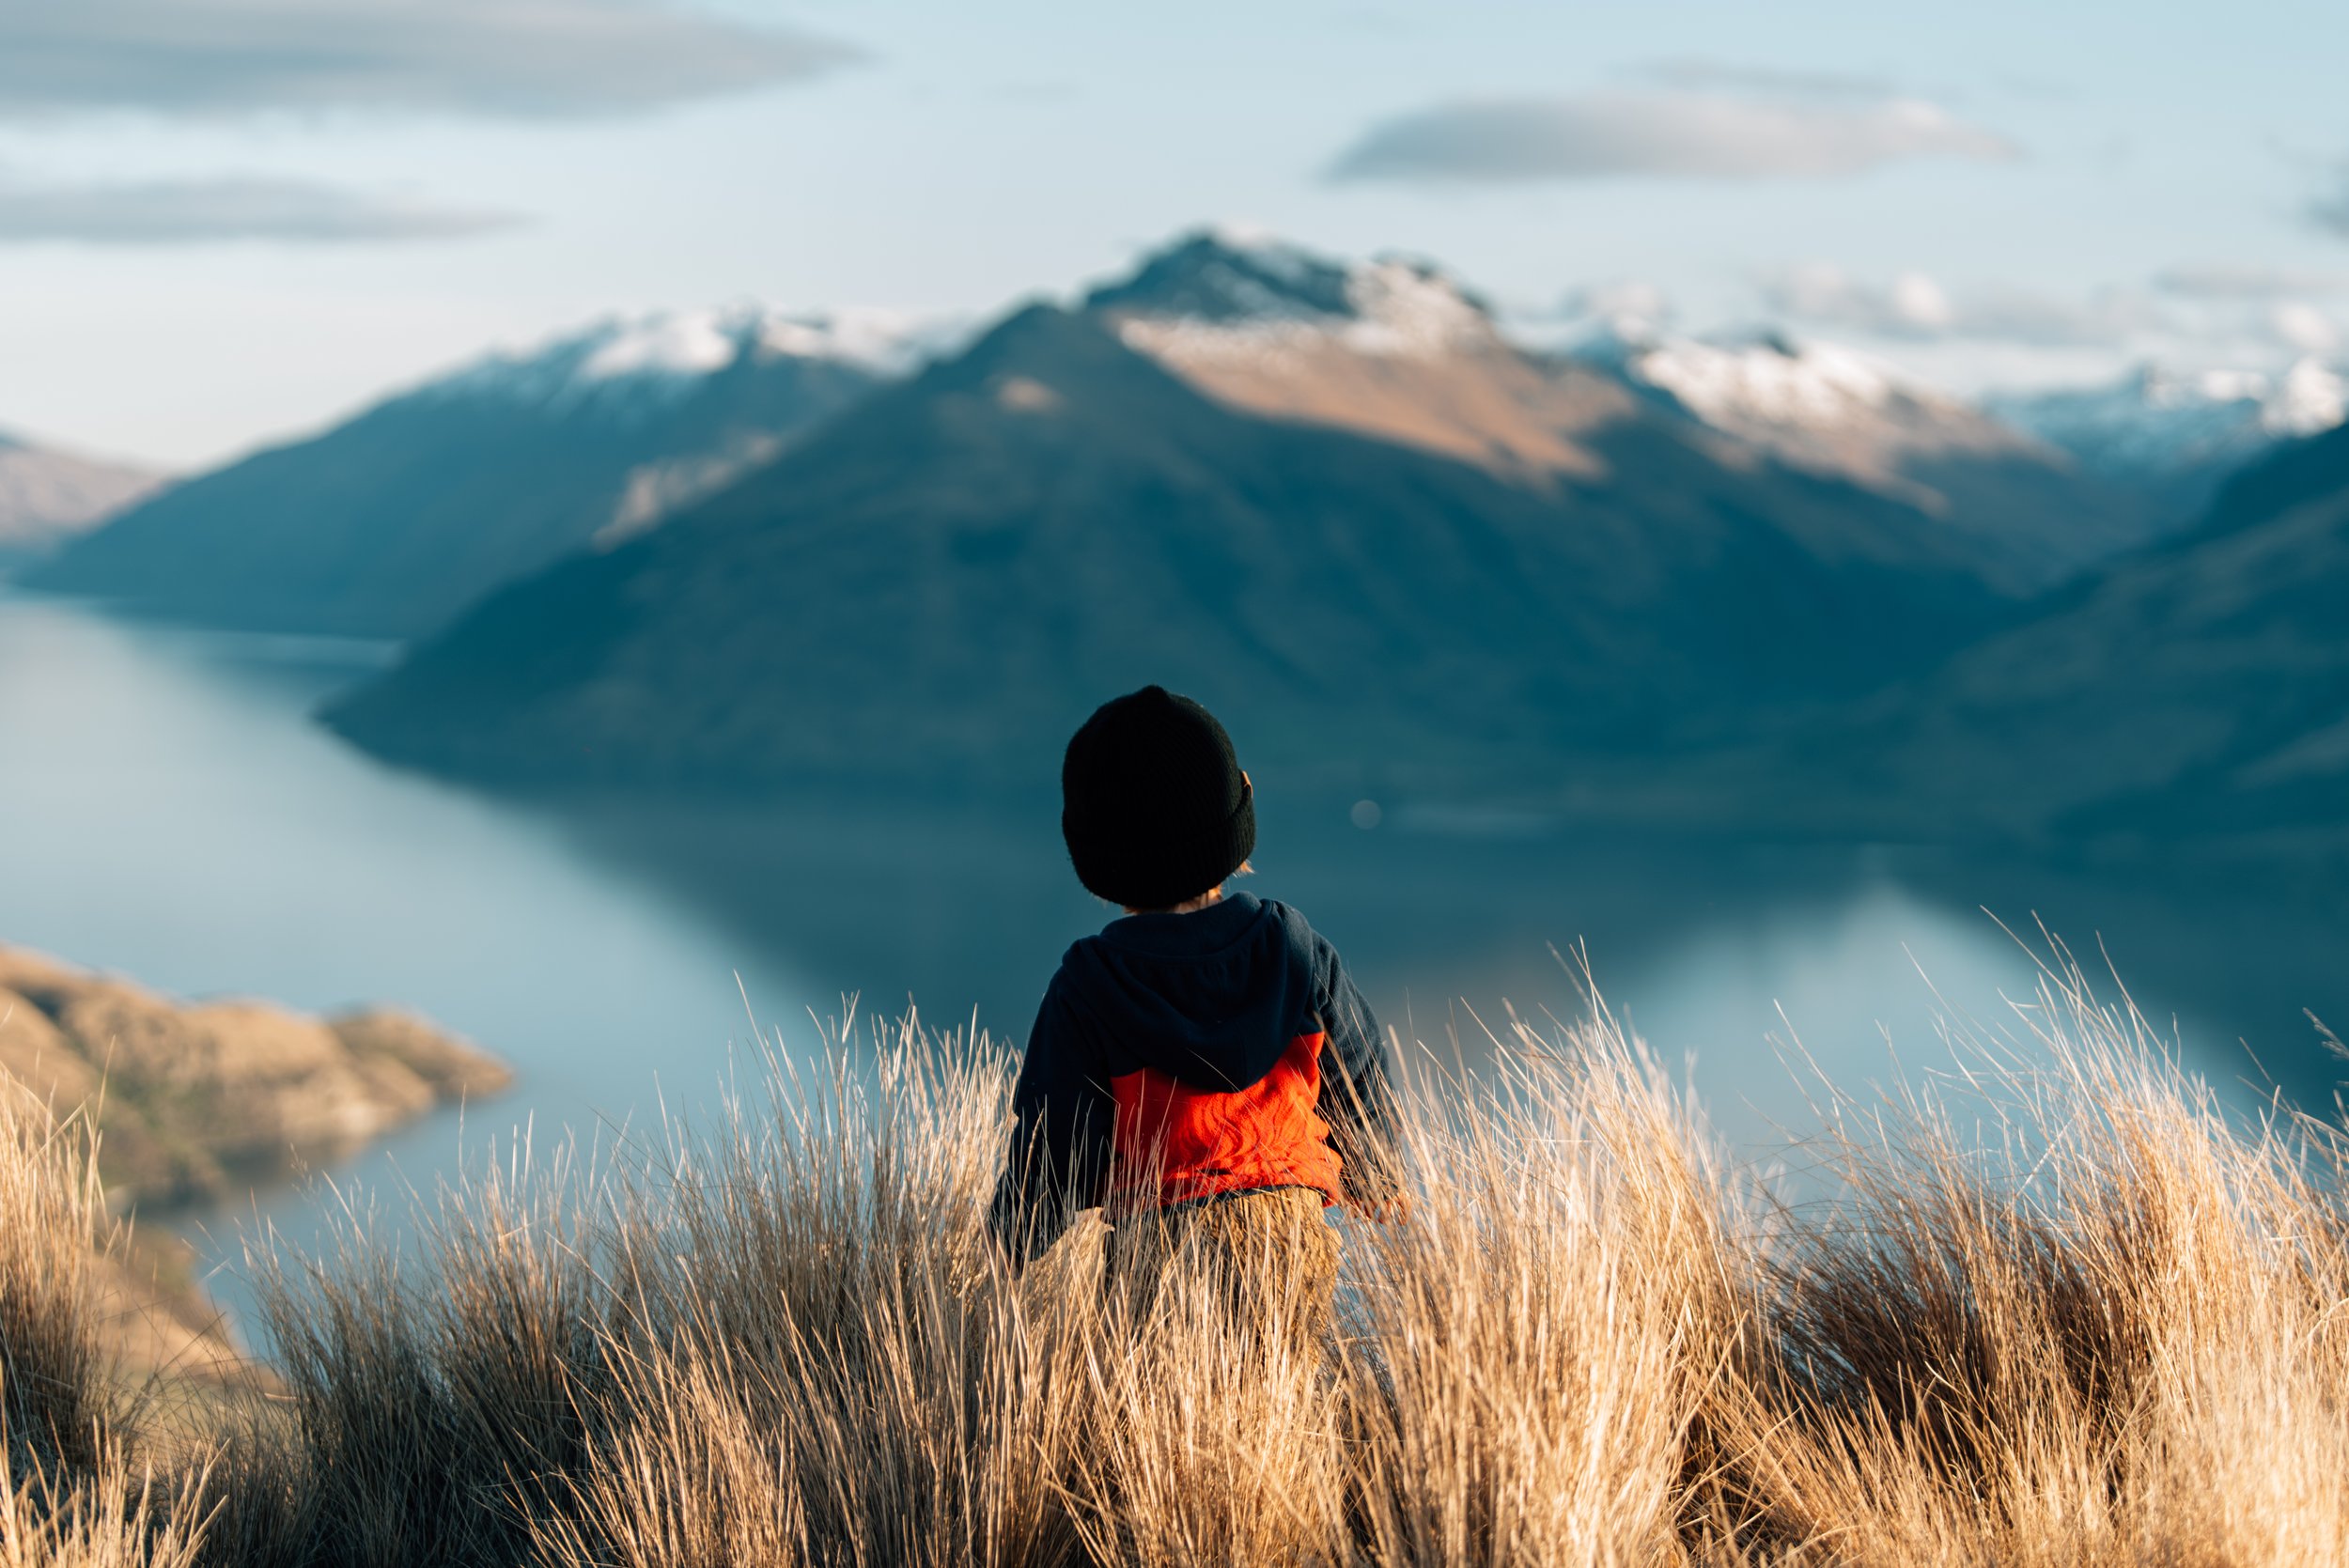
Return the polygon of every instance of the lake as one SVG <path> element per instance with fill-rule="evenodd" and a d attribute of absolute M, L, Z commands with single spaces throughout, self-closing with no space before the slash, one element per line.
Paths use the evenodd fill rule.
<path fill-rule="evenodd" d="M 380 645 L 224 634 L 114 620 L 82 607 L 0 593 L 0 938 L 181 994 L 248 993 L 316 1009 L 378 1000 L 416 1007 L 513 1063 L 519 1087 L 495 1102 L 428 1119 L 331 1172 L 342 1183 L 430 1186 L 519 1126 L 542 1145 L 568 1128 L 588 1141 L 711 1103 L 760 1022 L 804 1053 L 849 992 L 869 1015 L 904 1009 L 1019 1036 L 1061 948 L 1106 916 L 1068 876 L 1050 810 L 1015 820 L 861 804 L 537 809 L 383 768 L 308 722 L 317 702 L 389 657 Z M 2094 961 L 2100 939 L 2141 1007 L 2178 1031 L 2190 1063 L 2222 1080 L 2272 1079 L 2307 1104 L 2328 1104 L 2337 1073 L 2303 1010 L 2349 1021 L 2349 903 L 2314 904 L 2201 880 L 2186 885 L 1881 846 L 1759 846 L 1576 834 L 1538 823 L 1391 807 L 1377 825 L 1283 806 L 1278 778 L 1265 778 L 1254 890 L 1302 907 L 1349 958 L 1380 1017 L 1449 1059 L 1455 1029 L 1472 1056 L 1477 1017 L 1579 1012 L 1579 992 L 1553 951 L 1584 941 L 1608 1002 L 1693 1080 L 1725 1131 L 1750 1144 L 1803 1123 L 1804 1094 L 1774 1042 L 1788 1038 L 1853 1086 L 1934 1065 L 1938 1021 L 1953 1012 L 1993 1021 L 2032 984 L 2031 959 L 1983 909 L 2026 930 L 2036 914 Z M 268 1190 L 234 1213 L 185 1217 L 231 1309 L 243 1300 L 235 1226 L 259 1219 L 311 1235 L 322 1194 L 299 1185 Z"/>

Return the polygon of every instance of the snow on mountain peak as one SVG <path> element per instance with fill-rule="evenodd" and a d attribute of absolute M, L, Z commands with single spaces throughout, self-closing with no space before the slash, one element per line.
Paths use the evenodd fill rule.
<path fill-rule="evenodd" d="M 1429 264 L 1395 258 L 1346 264 L 1269 237 L 1224 229 L 1196 233 L 1147 257 L 1130 279 L 1094 290 L 1087 307 L 1111 315 L 1129 345 L 1180 361 L 1278 354 L 1332 341 L 1360 353 L 1393 357 L 1429 357 L 1495 340 L 1493 323 L 1484 304 Z"/>
<path fill-rule="evenodd" d="M 1963 454 L 2004 458 L 2030 446 L 2029 441 L 1954 400 L 1908 380 L 1872 356 L 1831 345 L 1796 342 L 1774 331 L 1735 338 L 1626 338 L 1617 333 L 1578 351 L 1577 358 L 1610 366 L 1622 380 L 1715 430 L 1758 446 L 1789 465 L 1846 479 L 1939 517 L 1952 505 L 1945 492 L 1916 477 L 1911 465 Z"/>
<path fill-rule="evenodd" d="M 2146 365 L 2113 385 L 1995 396 L 1985 403 L 1996 414 L 2073 454 L 2092 469 L 2125 476 L 2151 476 L 2241 461 L 2275 441 L 2315 434 L 2349 422 L 2349 383 L 2340 370 L 2306 357 L 2279 376 L 2257 370 L 2214 369 L 2184 374 Z"/>
<path fill-rule="evenodd" d="M 1844 424 L 1859 416 L 1873 416 L 1901 396 L 1915 396 L 1878 364 L 1852 351 L 1826 345 L 1797 345 L 1780 336 L 1769 335 L 1740 343 L 1685 338 L 1623 346 L 1621 364 L 1630 379 L 1670 395 L 1699 420 L 1720 427 L 1751 422 L 1774 425 L 1817 427 Z"/>
<path fill-rule="evenodd" d="M 583 381 L 606 381 L 635 376 L 699 377 L 728 368 L 747 347 L 739 334 L 727 331 L 716 312 L 695 311 L 661 315 L 636 321 L 613 324 L 576 367 L 576 376 Z"/>
<path fill-rule="evenodd" d="M 2264 400 L 2262 411 L 2262 426 L 2276 435 L 2293 437 L 2307 436 L 2331 429 L 2349 420 L 2349 378 L 2312 358 L 2299 360 L 2286 371 L 2273 394 Z"/>
<path fill-rule="evenodd" d="M 494 352 L 420 390 L 427 396 L 485 397 L 563 411 L 589 405 L 621 413 L 656 408 L 689 395 L 708 379 L 744 364 L 768 364 L 786 359 L 831 360 L 881 374 L 902 374 L 937 345 L 938 329 L 902 313 L 869 308 L 796 317 L 749 303 L 722 307 L 664 311 L 631 317 L 612 317 L 525 349 Z"/>

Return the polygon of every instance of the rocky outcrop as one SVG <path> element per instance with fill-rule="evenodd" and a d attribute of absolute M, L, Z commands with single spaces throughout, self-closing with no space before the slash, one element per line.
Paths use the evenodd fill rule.
<path fill-rule="evenodd" d="M 119 978 L 93 974 L 23 950 L 0 948 L 0 1069 L 62 1113 L 87 1105 L 102 1137 L 99 1168 L 117 1204 L 181 1203 L 220 1196 L 258 1175 L 349 1150 L 443 1103 L 495 1092 L 511 1081 L 507 1069 L 476 1048 L 404 1012 L 369 1009 L 319 1017 L 253 1001 L 178 1001 Z"/>

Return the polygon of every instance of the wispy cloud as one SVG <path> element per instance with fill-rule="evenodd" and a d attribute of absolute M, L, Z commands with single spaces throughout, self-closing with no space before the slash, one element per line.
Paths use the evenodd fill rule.
<path fill-rule="evenodd" d="M 1921 100 L 1899 97 L 1850 102 L 1719 93 L 1608 91 L 1557 99 L 1472 101 L 1439 106 L 1379 122 L 1339 156 L 1329 171 L 1330 179 L 1448 184 L 1494 184 L 1637 177 L 1739 180 L 1848 176 L 1894 161 L 1936 156 L 1994 161 L 2018 156 L 2014 143 Z"/>
<path fill-rule="evenodd" d="M 1888 338 L 1921 341 L 1962 339 L 2044 348 L 2112 347 L 2162 324 L 2159 313 L 2140 297 L 2112 290 L 2085 299 L 2073 299 L 2006 287 L 1956 294 L 1924 272 L 1903 273 L 1885 285 L 1858 279 L 1830 265 L 1812 264 L 1771 274 L 1761 281 L 1764 303 L 1774 312 L 1796 319 Z"/>
<path fill-rule="evenodd" d="M 856 56 L 846 45 L 801 32 L 749 23 L 654 0 L 30 0 L 0 7 L 0 115 L 24 118 L 93 109 L 208 116 L 353 108 L 527 116 L 585 116 L 635 111 L 809 77 Z"/>
<path fill-rule="evenodd" d="M 1568 320 L 1598 320 L 1628 328 L 1659 326 L 1671 320 L 1675 314 L 1672 303 L 1661 287 L 1645 279 L 1623 278 L 1579 287 L 1570 291 L 1559 304 L 1557 315 Z"/>
<path fill-rule="evenodd" d="M 2214 263 L 2174 266 L 2156 274 L 2153 282 L 2161 291 L 2185 298 L 2217 301 L 2253 301 L 2335 294 L 2349 290 L 2349 272 L 2324 272 L 2244 264 Z"/>
<path fill-rule="evenodd" d="M 89 185 L 31 185 L 0 179 L 0 242 L 66 241 L 113 245 L 150 245 L 252 240 L 315 243 L 444 239 L 475 235 L 513 226 L 523 220 L 514 213 L 438 206 L 299 181 L 231 178 Z"/>

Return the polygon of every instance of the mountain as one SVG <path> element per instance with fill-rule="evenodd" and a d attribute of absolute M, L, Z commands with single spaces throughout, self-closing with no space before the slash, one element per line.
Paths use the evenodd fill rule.
<path fill-rule="evenodd" d="M 1984 401 L 1989 412 L 2075 456 L 2086 469 L 2154 497 L 2165 514 L 2184 519 L 2201 512 L 2228 475 L 2278 443 L 2334 428 L 2349 416 L 2349 384 L 2341 371 L 2306 358 L 2278 377 L 2256 371 L 2208 371 L 2187 376 L 2147 365 L 2110 386 L 1998 396 Z"/>
<path fill-rule="evenodd" d="M 1668 746 L 1770 705 L 1862 690 L 1917 667 L 2012 613 L 1971 541 L 1884 494 L 1806 471 L 1644 399 L 1603 371 L 1510 348 L 1473 298 L 1419 264 L 1339 265 L 1278 246 L 1204 235 L 1179 242 L 1075 306 L 1022 309 L 963 351 L 867 398 L 730 489 L 619 548 L 572 558 L 496 594 L 326 716 L 359 743 L 412 764 L 505 780 L 778 784 L 888 782 L 968 789 L 1048 787 L 1065 736 L 1104 694 L 1156 678 L 1224 711 L 1254 755 L 1282 761 L 1296 787 L 1362 788 L 1368 780 L 1481 790 L 1557 778 L 1562 756 Z"/>
<path fill-rule="evenodd" d="M 2349 603 L 2349 427 L 2286 444 L 2225 484 L 2201 526 L 2055 599 L 2039 614 L 1963 652 L 1927 681 L 1868 704 L 1836 744 L 1812 736 L 1802 750 L 1833 756 L 1840 811 L 1891 815 L 1878 831 L 2235 839 L 2349 833 L 2349 644 L 2341 608 Z"/>
<path fill-rule="evenodd" d="M 1506 479 L 1537 483 L 1557 473 L 1596 477 L 1599 466 L 1576 437 L 1624 415 L 1626 400 L 1599 376 L 1540 365 L 1505 341 L 1483 303 L 1430 264 L 1402 259 L 1348 265 L 1276 241 L 1202 232 L 1146 258 L 1131 278 L 1093 291 L 1085 309 L 1125 345 L 1221 404 L 1252 414 L 1327 427 L 1473 464 Z"/>
<path fill-rule="evenodd" d="M 1791 466 L 1843 479 L 1914 508 L 1927 522 L 1962 537 L 1982 553 L 1984 572 L 1998 586 L 2019 595 L 2040 591 L 2154 537 L 2165 520 L 2133 489 L 2113 482 L 2048 442 L 1956 400 L 1914 384 L 1870 358 L 1830 345 L 1797 343 L 1779 332 L 1725 340 L 1619 335 L 1610 333 L 1584 344 L 1582 357 L 1615 368 L 1626 383 L 1717 430 L 1753 443 Z"/>
<path fill-rule="evenodd" d="M 749 307 L 610 320 L 527 353 L 493 356 L 378 405 L 320 435 L 257 453 L 135 506 L 26 578 L 35 586 L 109 598 L 142 613 L 244 629 L 406 638 L 431 630 L 490 589 L 578 549 L 608 547 L 774 456 L 793 439 L 903 368 L 904 334 L 872 318 L 798 320 Z"/>
<path fill-rule="evenodd" d="M 0 570 L 39 560 L 73 537 L 101 525 L 109 516 L 151 491 L 163 482 L 160 474 L 138 466 L 94 459 L 31 444 L 0 432 Z"/>

